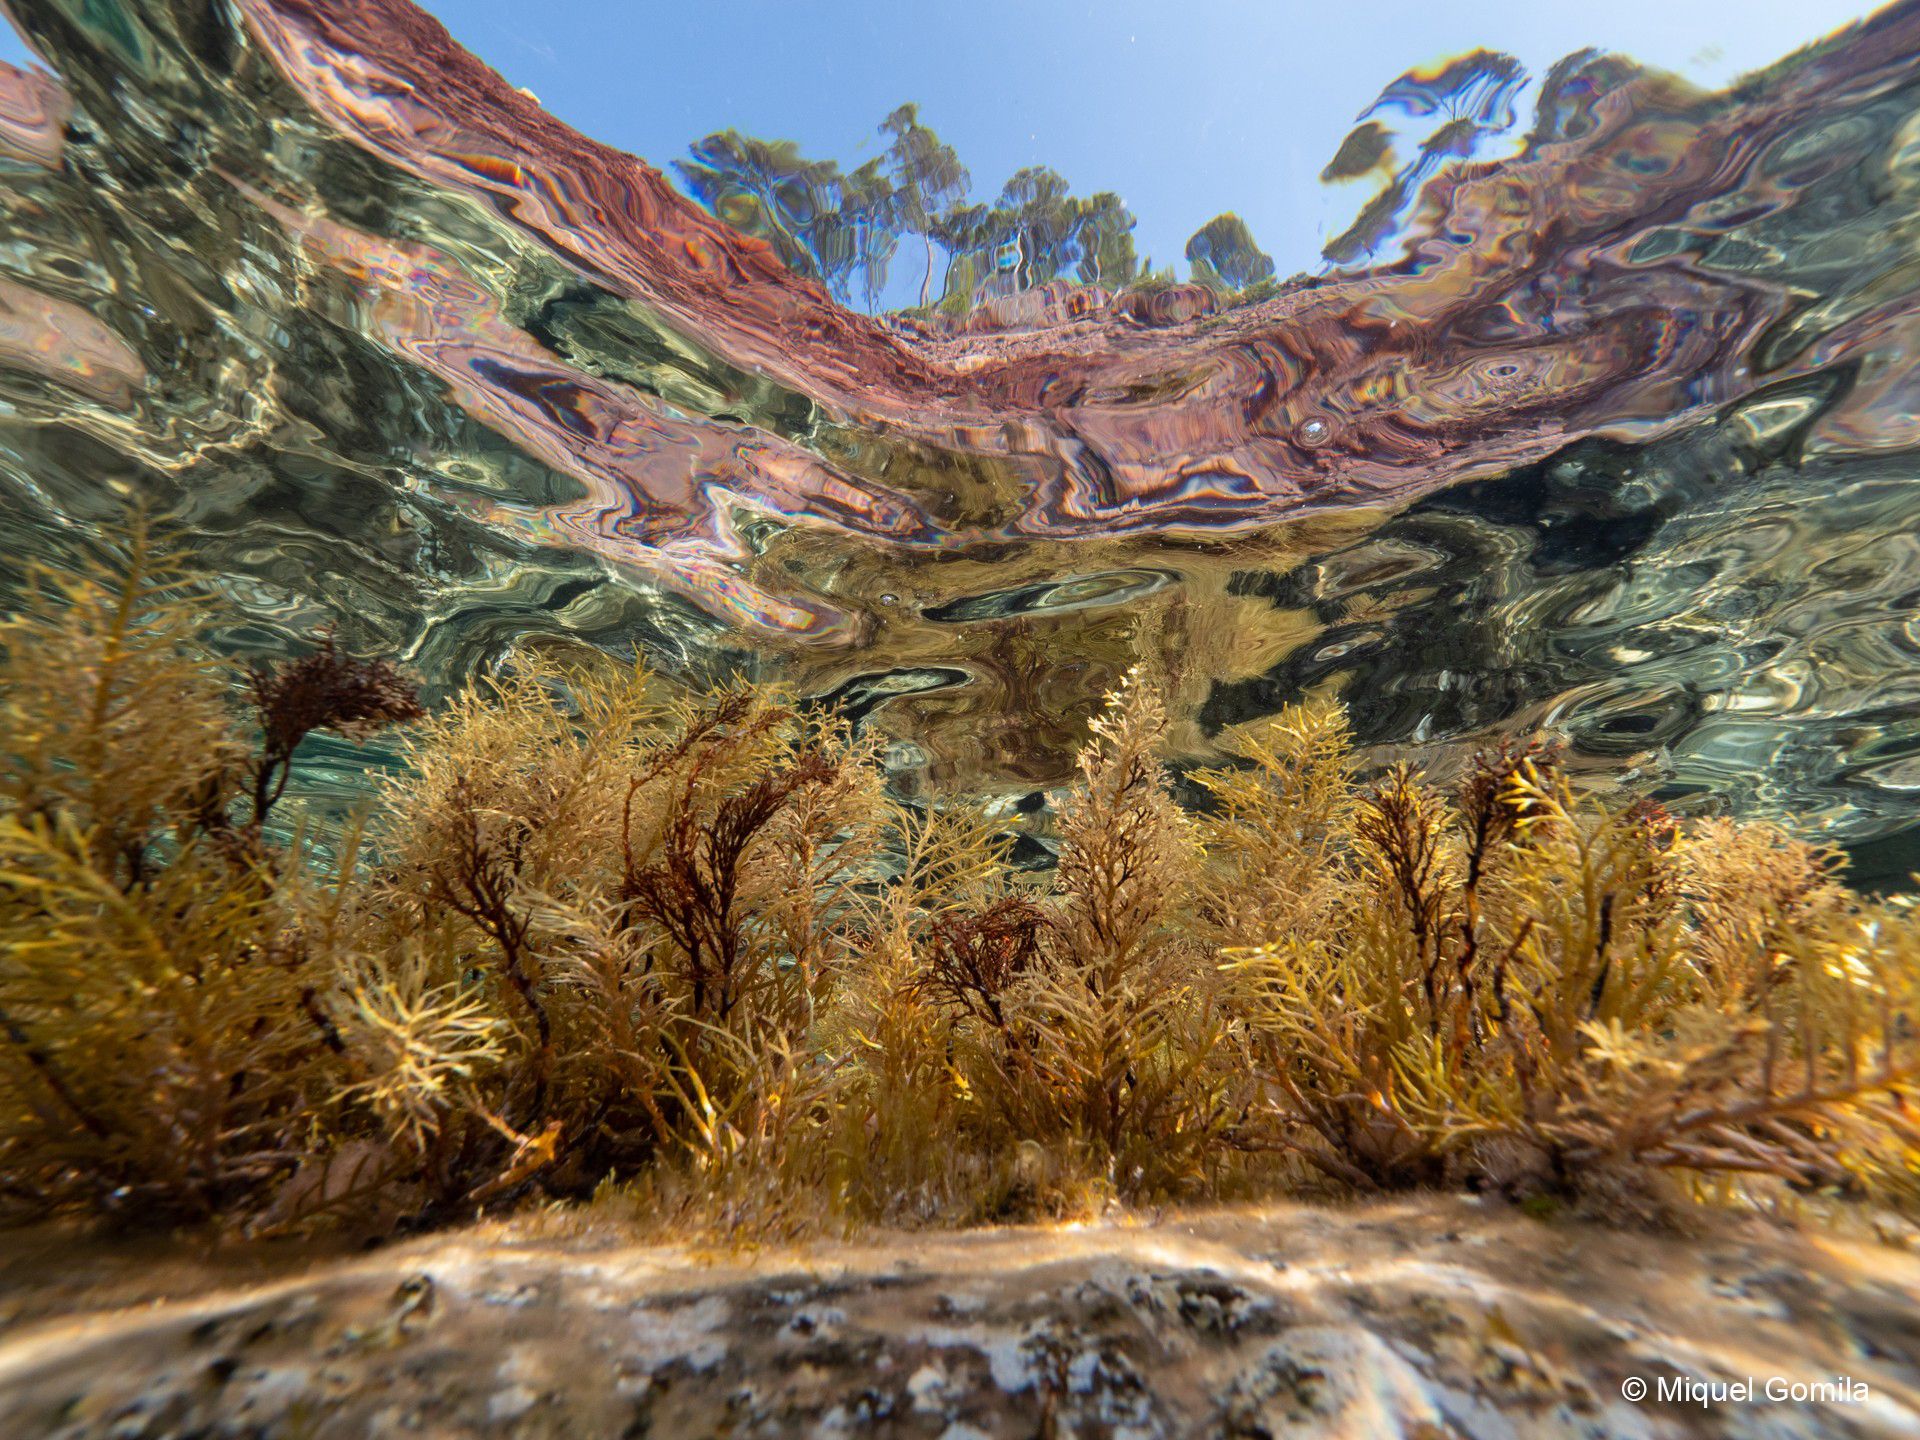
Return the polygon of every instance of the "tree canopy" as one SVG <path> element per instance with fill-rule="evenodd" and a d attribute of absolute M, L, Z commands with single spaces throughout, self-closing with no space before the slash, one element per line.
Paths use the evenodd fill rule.
<path fill-rule="evenodd" d="M 901 239 L 916 236 L 921 242 L 919 305 L 964 309 L 982 295 L 1028 288 L 1063 276 L 1112 288 L 1129 284 L 1141 273 L 1132 235 L 1137 221 L 1120 196 L 1109 190 L 1078 198 L 1065 178 L 1047 166 L 1028 167 L 1011 176 L 992 203 L 972 200 L 972 176 L 955 149 L 921 119 L 918 106 L 907 102 L 885 117 L 877 129 L 887 142 L 882 155 L 846 173 L 834 159 L 810 159 L 793 140 L 764 140 L 729 129 L 699 140 L 673 168 L 691 196 L 731 226 L 766 240 L 791 270 L 818 281 L 842 303 L 879 307 Z"/>
<path fill-rule="evenodd" d="M 1274 276 L 1274 263 L 1271 256 L 1260 250 L 1246 222 L 1234 212 L 1225 212 L 1210 220 L 1187 241 L 1184 254 L 1193 268 L 1194 278 L 1201 283 L 1213 283 L 1237 290 Z"/>
<path fill-rule="evenodd" d="M 918 308 L 962 312 L 981 300 L 1064 278 L 1112 289 L 1172 279 L 1171 269 L 1156 272 L 1135 250 L 1136 218 L 1120 195 L 1108 189 L 1082 196 L 1051 166 L 1029 166 L 1010 176 L 992 199 L 976 198 L 971 170 L 910 101 L 893 109 L 876 128 L 885 145 L 878 156 L 847 172 L 835 160 L 807 157 L 796 143 L 722 131 L 700 140 L 673 168 L 691 196 L 727 223 L 766 240 L 791 270 L 820 282 L 840 303 L 876 309 L 887 299 L 891 269 L 904 239 L 917 238 L 919 255 L 904 262 L 918 275 Z M 1514 131 L 1516 102 L 1528 79 L 1518 59 L 1498 51 L 1477 50 L 1431 67 L 1408 70 L 1380 91 L 1319 176 L 1327 184 L 1373 179 L 1377 187 L 1348 226 L 1325 242 L 1322 254 L 1333 266 L 1363 263 L 1409 224 L 1430 182 L 1482 154 L 1491 140 Z M 1593 127 L 1596 103 L 1635 74 L 1632 62 L 1591 49 L 1565 56 L 1542 80 L 1527 146 L 1575 140 Z M 1272 285 L 1275 269 L 1243 218 L 1230 210 L 1212 218 L 1189 238 L 1184 249 L 1195 282 L 1256 297 Z M 1411 120 L 1413 136 L 1394 128 Z"/>
<path fill-rule="evenodd" d="M 895 196 L 894 219 L 902 232 L 922 237 L 925 249 L 925 263 L 919 301 L 922 308 L 928 306 L 933 272 L 933 246 L 938 237 L 938 219 L 966 199 L 972 179 L 953 147 L 942 141 L 932 129 L 920 122 L 917 105 L 907 102 L 886 117 L 879 129 L 892 138 L 885 157 Z"/>

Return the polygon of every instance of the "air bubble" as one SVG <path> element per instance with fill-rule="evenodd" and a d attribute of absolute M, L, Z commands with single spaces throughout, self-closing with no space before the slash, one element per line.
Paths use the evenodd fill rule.
<path fill-rule="evenodd" d="M 1326 420 L 1317 417 L 1308 419 L 1297 426 L 1296 437 L 1301 445 L 1311 448 L 1325 444 L 1331 437 L 1331 427 Z"/>

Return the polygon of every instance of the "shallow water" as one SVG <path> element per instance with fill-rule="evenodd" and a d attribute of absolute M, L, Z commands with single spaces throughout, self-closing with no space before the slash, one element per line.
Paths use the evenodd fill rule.
<path fill-rule="evenodd" d="M 531 636 L 574 637 L 694 678 L 746 665 L 839 700 L 886 730 L 900 783 L 1031 794 L 1059 784 L 1097 698 L 1136 660 L 1163 679 L 1182 760 L 1208 759 L 1219 731 L 1323 685 L 1345 696 L 1369 745 L 1419 745 L 1441 762 L 1502 732 L 1558 728 L 1581 761 L 1691 805 L 1785 812 L 1856 848 L 1867 878 L 1906 868 L 1920 790 L 1920 311 L 1920 8 L 1902 7 L 1718 95 L 1612 62 L 1570 76 L 1514 157 L 1437 171 L 1387 260 L 1286 286 L 1274 299 L 1208 314 L 1188 289 L 1140 302 L 1031 292 L 945 330 L 853 314 L 679 196 L 653 169 L 565 130 L 400 0 L 14 1 L 12 15 L 60 80 L 0 71 L 0 536 L 8 559 L 65 558 L 135 493 L 182 525 L 246 618 L 227 638 L 256 651 L 300 642 L 331 620 L 352 647 L 401 655 L 437 689 L 456 684 Z M 350 789 L 358 763 L 341 748 L 313 756 L 315 784 Z"/>

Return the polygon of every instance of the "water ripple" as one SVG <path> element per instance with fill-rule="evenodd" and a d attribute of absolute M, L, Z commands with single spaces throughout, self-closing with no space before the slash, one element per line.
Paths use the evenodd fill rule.
<path fill-rule="evenodd" d="M 1168 691 L 1182 762 L 1216 757 L 1219 731 L 1321 687 L 1344 695 L 1377 754 L 1420 743 L 1440 762 L 1505 731 L 1560 727 L 1585 766 L 1620 769 L 1684 804 L 1799 810 L 1834 837 L 1872 843 L 1920 820 L 1920 470 L 1920 10 L 1909 4 L 1717 95 L 1612 58 L 1578 57 L 1516 157 L 1425 170 L 1397 258 L 1293 283 L 1236 308 L 1191 285 L 1151 295 L 1049 285 L 946 324 L 860 316 L 676 194 L 655 169 L 562 127 L 402 0 L 19 0 L 12 14 L 60 79 L 0 67 L 0 515 L 11 557 L 58 556 L 132 494 L 146 494 L 190 533 L 247 619 L 234 643 L 287 645 L 332 617 L 352 644 L 398 652 L 444 688 L 535 636 L 642 654 L 675 674 L 759 667 L 882 726 L 899 780 L 1026 793 L 1057 784 L 1102 689 L 1143 659 Z M 1502 124 L 1513 95 L 1490 89 L 1473 102 Z M 1403 109 L 1430 103 L 1416 78 L 1386 98 Z"/>

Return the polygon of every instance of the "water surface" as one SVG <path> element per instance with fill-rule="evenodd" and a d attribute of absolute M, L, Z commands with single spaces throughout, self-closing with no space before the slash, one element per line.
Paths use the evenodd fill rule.
<path fill-rule="evenodd" d="M 0 71 L 0 520 L 8 561 L 63 556 L 138 494 L 182 526 L 246 619 L 227 638 L 256 651 L 300 644 L 330 621 L 352 647 L 399 655 L 442 691 L 538 636 L 574 639 L 695 679 L 745 666 L 839 701 L 885 731 L 900 784 L 1034 795 L 1062 782 L 1087 716 L 1126 666 L 1145 662 L 1169 691 L 1179 760 L 1211 759 L 1221 730 L 1321 688 L 1346 697 L 1364 741 L 1447 759 L 1510 731 L 1559 729 L 1581 762 L 1693 806 L 1782 813 L 1858 848 L 1868 873 L 1902 868 L 1920 785 L 1920 331 L 1920 9 L 1901 6 L 1718 94 L 1603 56 L 1580 61 L 1549 91 L 1512 158 L 1447 164 L 1415 179 L 1390 245 L 1231 307 L 1189 287 L 1146 296 L 1052 287 L 999 298 L 961 323 L 856 314 L 688 201 L 651 167 L 562 127 L 401 0 L 15 0 L 11 13 L 54 76 Z"/>

